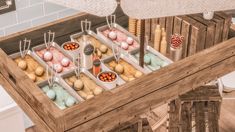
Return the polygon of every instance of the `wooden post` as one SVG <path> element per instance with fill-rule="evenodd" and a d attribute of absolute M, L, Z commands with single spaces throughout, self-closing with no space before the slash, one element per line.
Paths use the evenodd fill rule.
<path fill-rule="evenodd" d="M 145 38 L 145 20 L 140 20 L 141 25 L 140 23 L 141 26 L 139 27 L 141 28 L 140 35 L 140 50 L 139 65 L 142 67 L 144 67 L 144 52 Z"/>

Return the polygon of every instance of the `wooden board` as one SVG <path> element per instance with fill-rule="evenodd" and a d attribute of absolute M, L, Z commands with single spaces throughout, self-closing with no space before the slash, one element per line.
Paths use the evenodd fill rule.
<path fill-rule="evenodd" d="M 174 18 L 174 26 L 173 33 L 176 34 L 180 34 L 181 32 L 182 18 L 177 16 L 175 17 Z"/>
<path fill-rule="evenodd" d="M 183 19 L 182 24 L 181 35 L 185 37 L 184 38 L 182 45 L 183 46 L 182 49 L 182 58 L 184 58 L 188 56 L 189 41 L 191 33 L 190 35 L 191 32 L 190 25 L 191 24 L 186 21 L 184 20 Z"/>
<path fill-rule="evenodd" d="M 232 18 L 231 14 L 229 14 L 222 12 L 216 12 L 215 14 L 221 18 L 224 19 L 224 24 L 223 28 L 222 41 L 224 41 L 228 39 L 229 29 L 232 22 Z"/>
<path fill-rule="evenodd" d="M 187 16 L 180 16 L 182 19 L 190 23 L 191 25 L 191 33 L 189 42 L 190 42 L 189 46 L 188 47 L 188 56 L 195 54 L 195 53 L 200 51 L 204 49 L 206 34 L 206 27 L 202 24 Z"/>
<path fill-rule="evenodd" d="M 156 17 L 155 19 L 151 19 L 151 42 L 154 43 L 154 40 L 155 30 L 158 23 L 158 19 Z"/>
<path fill-rule="evenodd" d="M 192 103 L 190 102 L 185 102 L 182 104 L 181 113 L 181 128 L 182 132 L 191 132 L 192 130 L 192 109 L 191 111 L 192 107 Z"/>
<path fill-rule="evenodd" d="M 205 119 L 205 113 L 204 109 L 205 105 L 205 102 L 195 102 L 195 118 L 196 128 L 196 132 L 206 132 L 206 128 L 205 124 L 206 126 Z"/>
<path fill-rule="evenodd" d="M 160 18 L 159 19 L 159 23 L 161 26 L 161 28 L 166 28 L 166 18 L 164 17 Z"/>
<path fill-rule="evenodd" d="M 151 41 L 151 19 L 146 19 L 145 22 L 145 36 L 146 34 L 149 38 L 149 41 Z"/>
<path fill-rule="evenodd" d="M 167 53 L 169 53 L 170 49 L 170 42 L 171 36 L 173 32 L 174 17 L 167 17 L 166 20 L 166 31 L 167 35 L 166 33 L 167 45 Z"/>
<path fill-rule="evenodd" d="M 204 48 L 205 48 L 205 49 L 210 47 L 214 45 L 215 33 L 215 23 L 209 20 L 204 19 L 203 17 L 198 14 L 194 14 L 196 15 L 190 15 L 190 17 L 191 17 L 197 21 L 205 25 L 206 27 L 206 40 Z"/>
<path fill-rule="evenodd" d="M 179 119 L 181 107 L 181 101 L 178 99 L 174 100 L 169 103 L 169 113 L 168 111 L 169 115 L 169 129 L 168 127 L 169 132 L 179 132 L 180 128 L 180 121 Z"/>
<path fill-rule="evenodd" d="M 217 44 L 221 42 L 222 40 L 222 36 L 223 28 L 224 20 L 219 17 L 216 15 L 215 14 L 212 20 L 213 21 L 216 23 L 216 31 L 214 44 Z"/>

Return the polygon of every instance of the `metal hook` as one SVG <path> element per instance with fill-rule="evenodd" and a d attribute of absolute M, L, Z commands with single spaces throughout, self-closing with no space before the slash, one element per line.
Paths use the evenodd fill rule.
<path fill-rule="evenodd" d="M 81 57 L 79 52 L 78 57 L 77 59 L 73 57 L 73 62 L 75 65 L 77 60 L 77 66 L 74 71 L 75 71 L 75 73 L 78 79 L 80 77 L 80 73 L 81 69 L 80 71 L 81 65 Z"/>
<path fill-rule="evenodd" d="M 81 22 L 81 28 L 82 32 L 86 32 L 90 30 L 91 28 L 91 21 L 89 21 L 86 19 L 82 21 Z"/>
<path fill-rule="evenodd" d="M 118 46 L 113 44 L 112 47 L 113 54 L 117 63 L 119 63 L 121 55 L 121 48 Z"/>
<path fill-rule="evenodd" d="M 53 70 L 56 72 L 52 72 L 51 75 L 51 76 L 50 78 L 49 72 L 49 68 L 47 65 L 46 72 L 46 73 L 48 80 L 49 87 L 52 88 L 55 82 L 55 79 L 58 73 L 57 71 Z M 52 68 L 55 69 L 55 67 L 53 64 Z"/>
<path fill-rule="evenodd" d="M 27 40 L 27 39 L 26 37 L 23 41 L 24 41 L 23 48 L 22 50 L 22 41 L 20 41 L 19 44 L 20 54 L 22 58 L 24 58 L 28 52 L 31 44 L 31 40 Z"/>
<path fill-rule="evenodd" d="M 47 49 L 50 49 L 51 45 L 54 41 L 55 36 L 55 32 L 49 31 L 46 33 L 44 33 L 44 42 L 46 46 Z M 47 36 L 48 34 L 48 38 Z"/>
<path fill-rule="evenodd" d="M 111 16 L 106 16 L 106 20 L 107 24 L 108 25 L 110 29 L 112 29 L 114 24 L 116 23 L 116 15 L 109 15 Z"/>

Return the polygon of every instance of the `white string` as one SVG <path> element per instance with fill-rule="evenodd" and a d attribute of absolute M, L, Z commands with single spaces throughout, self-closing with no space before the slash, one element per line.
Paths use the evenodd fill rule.
<path fill-rule="evenodd" d="M 54 32 L 48 31 L 50 32 L 44 33 L 44 44 L 45 44 L 47 49 L 50 49 L 51 46 L 54 41 L 55 36 L 55 32 Z M 47 36 L 48 34 L 48 38 Z M 51 39 L 51 37 L 52 37 L 52 38 Z"/>
<path fill-rule="evenodd" d="M 117 63 L 119 63 L 121 56 L 121 50 L 119 46 L 112 44 L 112 49 L 114 57 Z"/>
<path fill-rule="evenodd" d="M 106 16 L 106 21 L 109 28 L 112 29 L 114 25 L 116 22 L 116 15 L 109 15 L 111 16 Z"/>
<path fill-rule="evenodd" d="M 55 71 L 51 73 L 51 78 L 49 72 L 49 68 L 47 65 L 46 72 L 46 73 L 48 80 L 49 87 L 52 88 L 55 82 L 55 78 L 56 78 L 58 73 L 55 69 L 55 65 L 52 65 L 52 69 Z"/>
<path fill-rule="evenodd" d="M 85 32 L 90 31 L 91 27 L 91 21 L 89 21 L 86 19 L 82 21 L 81 22 L 81 28 L 82 32 Z"/>
<path fill-rule="evenodd" d="M 22 41 L 19 42 L 19 47 L 21 58 L 24 58 L 28 52 L 31 44 L 31 40 L 27 40 L 26 38 L 24 39 L 23 50 L 22 49 Z M 27 47 L 27 48 L 26 49 L 26 47 Z"/>
<path fill-rule="evenodd" d="M 81 65 L 81 57 L 79 52 L 77 60 L 74 56 L 73 58 L 73 62 L 75 65 L 77 61 L 77 66 L 75 66 L 75 71 L 74 69 L 76 77 L 79 78 L 80 78 L 80 73 L 81 69 L 80 71 Z"/>

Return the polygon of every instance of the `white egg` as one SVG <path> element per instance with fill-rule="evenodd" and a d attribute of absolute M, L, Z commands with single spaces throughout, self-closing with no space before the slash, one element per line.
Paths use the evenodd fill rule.
<path fill-rule="evenodd" d="M 51 100 L 55 100 L 56 94 L 54 90 L 48 90 L 46 94 Z"/>
<path fill-rule="evenodd" d="M 22 60 L 18 62 L 18 67 L 19 67 L 23 70 L 25 70 L 27 67 L 27 62 L 23 60 Z"/>
<path fill-rule="evenodd" d="M 117 38 L 117 34 L 113 31 L 111 31 L 110 33 L 109 31 L 108 37 L 112 39 L 113 40 L 115 40 Z"/>
<path fill-rule="evenodd" d="M 65 67 L 69 66 L 70 62 L 71 61 L 67 58 L 63 58 L 61 61 L 61 65 Z"/>
<path fill-rule="evenodd" d="M 121 42 L 121 48 L 125 50 L 127 50 L 129 47 L 129 45 L 125 42 Z"/>
<path fill-rule="evenodd" d="M 72 97 L 68 97 L 70 98 L 67 98 L 65 103 L 67 107 L 69 107 L 73 106 L 76 102 L 74 98 Z"/>
<path fill-rule="evenodd" d="M 134 41 L 135 40 L 131 37 L 127 37 L 126 42 L 130 45 L 132 45 Z"/>
<path fill-rule="evenodd" d="M 43 59 L 46 61 L 51 61 L 53 57 L 52 53 L 48 51 L 46 51 L 43 56 Z"/>
<path fill-rule="evenodd" d="M 54 70 L 58 73 L 62 72 L 63 71 L 63 67 L 59 64 L 55 64 L 54 66 Z"/>

